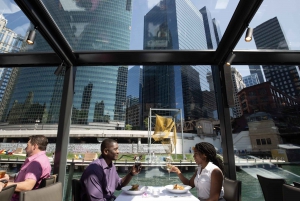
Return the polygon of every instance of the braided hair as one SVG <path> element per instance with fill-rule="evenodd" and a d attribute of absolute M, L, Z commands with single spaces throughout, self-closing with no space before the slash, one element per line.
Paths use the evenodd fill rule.
<path fill-rule="evenodd" d="M 210 161 L 221 169 L 222 173 L 224 171 L 224 167 L 223 162 L 220 157 L 218 157 L 214 146 L 211 144 L 207 142 L 196 143 L 195 149 L 201 153 L 206 155 L 208 160 L 209 161 Z"/>

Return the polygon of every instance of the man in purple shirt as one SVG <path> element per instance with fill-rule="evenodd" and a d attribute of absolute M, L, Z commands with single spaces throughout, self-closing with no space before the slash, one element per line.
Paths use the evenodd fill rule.
<path fill-rule="evenodd" d="M 119 150 L 118 144 L 115 140 L 109 139 L 105 139 L 101 145 L 101 156 L 96 160 L 91 163 L 84 171 L 82 175 L 80 180 L 82 189 L 81 194 L 81 201 L 111 201 L 115 199 L 115 197 L 113 194 L 115 190 L 120 190 L 124 186 L 128 184 L 134 175 L 138 174 L 142 170 L 140 165 L 137 169 L 134 165 L 130 171 L 124 178 L 120 178 L 112 161 L 118 159 Z"/>
<path fill-rule="evenodd" d="M 18 174 L 14 180 L 14 182 L 8 182 L 6 186 L 17 184 L 14 194 L 11 201 L 19 201 L 19 192 L 22 191 L 30 190 L 38 188 L 42 180 L 42 179 L 50 177 L 51 166 L 48 158 L 45 153 L 46 148 L 48 143 L 48 139 L 42 135 L 34 135 L 29 137 L 29 141 L 28 141 L 26 149 L 26 155 L 27 157 Z M 1 185 L 5 183 L 0 182 L 0 192 L 5 185 Z M 5 178 L 6 179 L 10 178 L 6 173 Z"/>

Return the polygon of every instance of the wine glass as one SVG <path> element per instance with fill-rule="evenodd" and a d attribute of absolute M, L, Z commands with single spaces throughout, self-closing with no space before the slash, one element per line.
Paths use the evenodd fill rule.
<path fill-rule="evenodd" d="M 172 166 L 170 162 L 168 163 L 166 163 L 166 168 L 169 174 L 169 181 L 170 179 L 170 173 Z"/>
<path fill-rule="evenodd" d="M 141 161 L 137 160 L 135 160 L 135 167 L 136 171 L 139 171 L 141 165 Z M 139 179 L 138 176 L 140 174 L 137 174 L 137 183 Z"/>

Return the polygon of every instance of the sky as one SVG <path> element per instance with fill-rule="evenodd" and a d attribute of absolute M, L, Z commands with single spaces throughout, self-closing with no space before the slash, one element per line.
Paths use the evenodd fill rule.
<path fill-rule="evenodd" d="M 256 14 L 248 26 L 253 28 L 266 21 L 277 16 L 287 39 L 290 50 L 300 50 L 300 41 L 299 36 L 300 32 L 300 28 L 299 24 L 300 18 L 299 5 L 299 0 L 264 0 Z M 147 12 L 161 0 L 132 0 L 132 15 L 130 49 L 133 50 L 143 50 L 143 37 L 144 17 Z M 216 18 L 219 22 L 222 35 L 223 34 L 238 4 L 239 0 L 190 0 L 198 10 L 205 6 L 211 13 L 212 18 Z M 29 22 L 24 15 L 22 17 L 22 12 L 13 0 L 0 0 L 0 14 L 8 15 L 6 14 L 12 14 L 8 22 L 8 27 L 13 24 L 12 29 L 17 33 L 23 34 L 24 36 L 29 26 Z M 242 38 L 234 49 L 239 50 L 255 50 L 256 48 L 254 40 L 248 43 Z M 83 8 L 77 8 L 73 0 L 59 0 L 65 6 L 63 7 L 78 11 Z M 248 67 L 246 66 L 237 67 L 243 76 L 249 74 Z"/>

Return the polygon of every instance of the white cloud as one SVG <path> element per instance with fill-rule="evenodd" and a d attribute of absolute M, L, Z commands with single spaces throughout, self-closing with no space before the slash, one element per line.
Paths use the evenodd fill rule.
<path fill-rule="evenodd" d="M 30 25 L 30 23 L 25 23 L 27 24 L 24 24 L 21 26 L 16 27 L 13 31 L 18 34 L 23 35 L 21 36 L 25 36 L 26 33 Z"/>
<path fill-rule="evenodd" d="M 228 4 L 229 0 L 218 0 L 216 4 L 215 10 L 216 9 L 226 9 L 226 8 Z"/>
<path fill-rule="evenodd" d="M 161 0 L 147 0 L 148 9 L 154 8 L 153 7 L 157 4 L 159 4 L 157 3 Z"/>
<path fill-rule="evenodd" d="M 0 3 L 0 14 L 9 14 L 14 13 L 20 11 L 20 8 L 16 5 L 14 1 L 10 0 L 1 0 Z"/>

